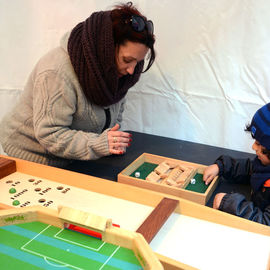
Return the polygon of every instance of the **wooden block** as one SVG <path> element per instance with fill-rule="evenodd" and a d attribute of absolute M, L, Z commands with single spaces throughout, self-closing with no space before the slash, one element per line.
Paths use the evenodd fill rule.
<path fill-rule="evenodd" d="M 162 175 L 167 173 L 170 169 L 170 167 L 165 161 L 161 163 L 153 170 L 159 175 Z"/>
<path fill-rule="evenodd" d="M 171 186 L 177 186 L 177 183 L 172 179 L 167 177 L 168 178 L 164 179 L 166 180 L 161 183 L 164 184 Z"/>
<path fill-rule="evenodd" d="M 196 172 L 195 169 L 189 168 L 181 165 L 177 165 L 169 174 L 168 177 L 167 177 L 160 183 L 162 184 L 166 184 L 170 186 L 179 188 L 183 188 L 188 185 L 188 184 L 190 180 L 191 176 L 195 175 Z"/>
<path fill-rule="evenodd" d="M 149 244 L 153 238 L 157 233 L 168 218 L 174 211 L 177 206 L 179 202 L 178 200 L 171 199 L 164 197 L 161 201 L 155 208 L 147 218 L 137 230 L 136 232 L 141 233 L 144 237 Z"/>
<path fill-rule="evenodd" d="M 79 226 L 96 230 L 104 232 L 106 228 L 111 227 L 113 222 L 109 219 L 89 213 L 79 210 L 67 207 L 59 207 L 59 218 L 68 223 Z"/>
<path fill-rule="evenodd" d="M 184 171 L 189 170 L 189 168 L 185 166 L 184 166 L 181 164 L 178 165 L 181 170 Z"/>
<path fill-rule="evenodd" d="M 146 178 L 147 181 L 154 182 L 158 182 L 160 180 L 160 176 L 154 171 L 152 171 Z"/>
<path fill-rule="evenodd" d="M 166 182 L 168 181 L 169 182 L 173 181 L 177 183 L 177 181 L 180 176 L 183 172 L 179 167 L 180 166 L 178 166 L 174 168 L 170 173 Z"/>
<path fill-rule="evenodd" d="M 169 160 L 165 160 L 166 164 L 168 164 L 171 170 L 172 169 L 176 167 L 180 165 L 176 164 L 178 163 L 172 162 Z"/>
<path fill-rule="evenodd" d="M 10 174 L 15 172 L 16 170 L 16 163 L 15 161 L 10 159 L 4 158 L 1 157 L 0 160 L 0 178 L 2 178 Z"/>
<path fill-rule="evenodd" d="M 192 174 L 193 170 L 188 168 L 186 170 L 182 172 L 182 173 L 178 178 L 176 181 L 178 183 L 184 183 L 190 180 L 191 172 Z"/>

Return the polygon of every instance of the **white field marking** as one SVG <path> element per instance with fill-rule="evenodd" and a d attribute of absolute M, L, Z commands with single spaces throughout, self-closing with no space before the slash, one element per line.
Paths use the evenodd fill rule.
<path fill-rule="evenodd" d="M 95 251 L 99 251 L 103 246 L 104 245 L 107 243 L 103 242 L 98 249 L 89 247 L 81 244 L 77 242 L 74 242 L 64 238 L 58 236 L 58 234 L 59 234 L 65 229 L 60 229 L 54 236 L 55 238 L 60 239 L 64 241 L 70 242 L 70 243 L 84 247 L 88 249 L 94 250 Z M 115 250 L 108 258 L 98 270 L 101 270 L 114 255 L 120 247 L 121 246 L 117 246 Z"/>
<path fill-rule="evenodd" d="M 114 255 L 120 247 L 119 245 L 111 255 L 104 263 L 99 269 L 100 270 L 104 267 L 107 263 Z"/>
<path fill-rule="evenodd" d="M 27 245 L 41 234 L 48 229 L 51 225 L 49 225 L 45 228 L 34 237 L 31 239 L 25 244 L 20 248 L 22 249 Z"/>
<path fill-rule="evenodd" d="M 62 229 L 54 235 L 55 238 L 60 239 L 67 242 L 83 247 L 91 250 L 98 251 L 102 248 L 105 243 L 104 241 L 98 248 L 96 248 L 90 247 L 79 243 L 77 242 L 72 241 L 65 238 L 63 238 L 57 235 L 59 234 L 65 229 Z"/>
<path fill-rule="evenodd" d="M 54 265 L 54 266 L 59 267 L 63 267 L 68 266 L 66 267 L 71 267 L 78 270 L 84 270 L 82 269 L 77 267 L 66 263 L 62 261 L 54 259 L 55 258 L 48 257 L 43 254 L 30 250 L 24 247 L 26 246 L 31 242 L 45 231 L 50 227 L 52 226 L 50 225 L 49 225 L 45 228 L 34 237 L 31 239 L 21 247 L 22 250 L 33 254 L 38 256 L 43 257 L 43 258 L 46 262 L 47 263 L 53 265 L 52 263 L 49 263 L 47 259 L 49 259 L 58 263 L 58 265 Z M 59 263 L 61 264 L 63 265 L 59 265 Z"/>
<path fill-rule="evenodd" d="M 61 264 L 63 265 L 55 264 L 53 263 L 48 260 L 49 258 L 51 261 L 51 258 L 47 257 L 44 256 L 44 261 L 45 259 L 46 263 L 54 267 L 60 267 L 58 268 L 63 267 L 67 267 L 71 265 L 68 264 Z"/>
<path fill-rule="evenodd" d="M 21 249 L 25 251 L 41 257 L 43 257 L 43 258 L 47 264 L 57 267 L 70 267 L 79 270 L 85 270 L 81 268 L 75 266 L 56 259 L 46 256 L 45 255 L 31 250 L 24 247 L 26 246 L 36 238 L 48 229 L 52 225 L 49 225 L 45 228 L 21 247 Z M 74 244 L 77 245 L 90 249 L 99 251 L 103 245 L 107 244 L 104 241 L 102 244 L 98 249 L 96 249 L 89 247 L 83 245 L 76 242 L 70 241 L 69 240 L 56 236 L 64 229 L 60 229 L 54 236 L 54 237 Z M 108 258 L 98 270 L 101 270 L 114 255 L 120 247 L 121 246 L 117 246 L 115 250 Z M 56 265 L 48 261 L 48 259 L 57 263 L 59 263 Z"/>
<path fill-rule="evenodd" d="M 45 261 L 47 263 L 57 267 L 61 267 L 65 266 L 73 268 L 79 270 L 84 270 L 81 268 L 77 267 L 73 265 L 71 265 L 59 260 L 46 256 L 45 255 L 22 247 L 21 249 L 25 251 L 41 257 L 43 257 L 43 258 Z M 57 265 L 55 265 L 51 263 L 48 263 L 48 262 L 47 258 L 48 259 L 57 263 L 59 264 Z M 58 265 L 61 264 L 63 265 Z"/>

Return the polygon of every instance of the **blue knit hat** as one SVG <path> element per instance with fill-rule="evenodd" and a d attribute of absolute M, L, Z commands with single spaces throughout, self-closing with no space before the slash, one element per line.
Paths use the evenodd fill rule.
<path fill-rule="evenodd" d="M 270 150 L 270 102 L 262 107 L 257 111 L 253 117 L 251 124 L 251 133 L 255 140 L 256 140 L 263 146 L 267 149 Z"/>

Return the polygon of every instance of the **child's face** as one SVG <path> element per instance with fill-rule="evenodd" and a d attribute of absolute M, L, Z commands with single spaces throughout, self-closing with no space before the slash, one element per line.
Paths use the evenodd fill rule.
<path fill-rule="evenodd" d="M 262 164 L 266 166 L 270 165 L 270 161 L 268 157 L 263 152 L 263 150 L 266 148 L 264 147 L 257 141 L 255 141 L 252 146 L 252 149 L 255 151 L 258 158 L 261 162 Z"/>

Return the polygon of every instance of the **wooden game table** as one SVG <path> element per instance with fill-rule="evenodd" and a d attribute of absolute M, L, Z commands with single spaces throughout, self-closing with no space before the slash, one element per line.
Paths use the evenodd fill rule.
<path fill-rule="evenodd" d="M 210 165 L 221 155 L 229 155 L 236 158 L 254 158 L 255 154 L 248 153 L 217 147 L 196 143 L 164 137 L 131 131 L 126 131 L 131 133 L 133 140 L 125 155 L 119 156 L 115 155 L 101 158 L 101 159 L 93 161 L 76 161 L 66 168 L 66 169 L 114 181 L 117 181 L 117 175 L 141 155 L 147 153 L 190 162 L 206 165 Z M 207 204 L 208 206 L 212 206 L 213 199 L 216 193 L 223 192 L 227 193 L 236 192 L 243 193 L 248 199 L 250 196 L 250 190 L 249 186 L 238 184 L 230 184 L 221 179 L 217 187 L 213 193 Z"/>
<path fill-rule="evenodd" d="M 17 172 L 29 175 L 26 179 L 34 178 L 36 182 L 42 181 L 46 184 L 41 191 L 45 192 L 51 186 L 50 192 L 40 195 L 46 197 L 47 201 L 41 204 L 46 207 L 55 207 L 59 204 L 71 206 L 84 211 L 91 212 L 110 218 L 124 229 L 137 231 L 140 226 L 165 197 L 179 202 L 172 214 L 150 242 L 150 246 L 166 269 L 267 269 L 270 251 L 270 227 L 243 219 L 202 205 L 170 195 L 102 179 L 87 174 L 95 174 L 99 173 L 101 178 L 116 180 L 117 174 L 132 162 L 145 151 L 169 157 L 205 164 L 212 164 L 211 156 L 217 156 L 224 153 L 223 149 L 176 140 L 169 140 L 165 138 L 132 132 L 133 136 L 133 143 L 126 155 L 108 157 L 92 162 L 76 162 L 70 169 L 75 169 L 86 174 L 80 174 L 66 170 L 46 166 L 16 159 Z M 6 179 L 0 189 L 0 208 L 10 207 L 10 195 L 6 196 L 6 202 L 2 201 L 7 192 Z M 56 199 L 50 197 L 51 191 L 56 190 L 51 183 L 62 186 L 67 193 Z M 225 150 L 225 152 L 243 157 L 252 155 L 233 151 Z M 30 205 L 35 205 L 34 198 L 39 195 L 35 194 L 29 199 Z M 22 176 L 10 175 L 11 179 L 17 183 L 16 178 Z M 170 154 L 163 152 L 168 148 L 172 150 Z M 189 158 L 185 158 L 185 152 L 189 152 Z M 139 146 L 145 149 L 138 150 Z M 22 192 L 22 198 L 26 194 Z M 49 204 L 51 199 L 53 203 Z"/>

